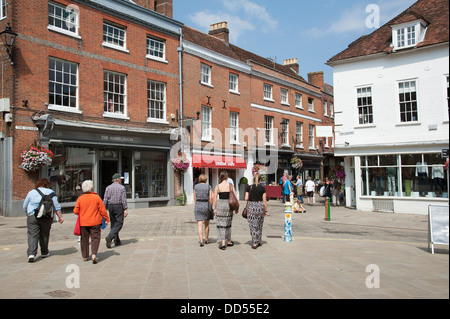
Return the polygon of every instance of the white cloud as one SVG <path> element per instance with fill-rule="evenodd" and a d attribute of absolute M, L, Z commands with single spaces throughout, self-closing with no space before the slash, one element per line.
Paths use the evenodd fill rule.
<path fill-rule="evenodd" d="M 228 22 L 228 27 L 230 31 L 230 42 L 237 43 L 241 36 L 248 32 L 254 32 L 255 30 L 259 30 L 264 33 L 274 32 L 278 26 L 278 21 L 271 16 L 267 11 L 265 7 L 248 0 L 223 0 L 222 3 L 225 12 L 220 11 L 212 14 L 210 11 L 201 11 L 190 15 L 189 18 L 193 23 L 201 27 L 205 32 L 209 31 L 210 25 L 216 23 L 224 21 Z"/>
<path fill-rule="evenodd" d="M 358 3 L 349 8 L 343 10 L 337 18 L 329 24 L 322 27 L 315 26 L 302 32 L 312 37 L 322 37 L 332 35 L 346 35 L 352 33 L 362 33 L 367 34 L 372 32 L 375 30 L 366 26 L 366 20 L 371 13 L 366 11 L 366 7 L 371 3 L 367 2 L 368 3 Z M 382 26 L 384 24 L 389 20 L 393 18 L 400 13 L 405 10 L 417 0 L 399 0 L 395 1 L 383 0 L 379 0 L 376 4 L 380 10 L 380 21 Z"/>

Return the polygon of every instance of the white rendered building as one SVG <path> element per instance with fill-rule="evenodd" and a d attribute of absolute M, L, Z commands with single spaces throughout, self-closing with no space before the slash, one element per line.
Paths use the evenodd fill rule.
<path fill-rule="evenodd" d="M 365 211 L 386 211 L 427 214 L 429 205 L 448 205 L 449 177 L 442 151 L 449 148 L 449 108 L 448 99 L 449 77 L 449 0 L 420 0 L 394 19 L 372 33 L 353 42 L 347 49 L 330 59 L 327 64 L 334 68 L 336 141 L 335 156 L 344 156 L 346 176 L 345 185 L 346 205 Z"/>

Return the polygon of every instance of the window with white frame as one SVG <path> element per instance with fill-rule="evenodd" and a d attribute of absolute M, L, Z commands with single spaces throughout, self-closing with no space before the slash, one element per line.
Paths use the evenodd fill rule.
<path fill-rule="evenodd" d="M 308 111 L 314 112 L 314 99 L 312 98 L 308 98 Z"/>
<path fill-rule="evenodd" d="M 358 88 L 357 91 L 357 102 L 358 108 L 359 124 L 362 125 L 369 124 L 373 124 L 373 108 L 372 95 L 372 91 L 371 87 L 365 87 L 363 88 Z"/>
<path fill-rule="evenodd" d="M 148 90 L 147 88 L 148 96 L 148 119 L 153 120 L 166 121 L 166 84 L 164 83 L 148 80 Z"/>
<path fill-rule="evenodd" d="M 425 34 L 426 27 L 425 22 L 421 20 L 410 22 L 405 24 L 394 26 L 392 28 L 392 37 L 393 41 L 394 49 L 399 49 L 413 47 L 419 43 L 423 41 L 423 38 Z"/>
<path fill-rule="evenodd" d="M 237 74 L 231 73 L 229 75 L 229 91 L 231 92 L 238 93 L 239 91 L 239 78 Z"/>
<path fill-rule="evenodd" d="M 239 113 L 235 112 L 230 112 L 230 142 L 234 143 L 238 143 L 239 141 Z"/>
<path fill-rule="evenodd" d="M 272 101 L 273 99 L 273 93 L 272 95 L 273 86 L 269 84 L 264 83 L 264 99 Z"/>
<path fill-rule="evenodd" d="M 108 46 L 117 47 L 115 48 L 125 49 L 126 45 L 126 30 L 124 27 L 120 27 L 111 23 L 104 21 L 103 24 L 103 44 Z"/>
<path fill-rule="evenodd" d="M 72 6 L 65 6 L 57 3 L 49 2 L 48 5 L 48 25 L 49 29 L 75 35 L 78 35 L 78 31 L 79 11 Z"/>
<path fill-rule="evenodd" d="M 282 146 L 289 146 L 289 120 L 287 119 L 283 119 L 282 121 L 281 130 L 282 128 L 281 134 L 282 132 L 281 138 Z"/>
<path fill-rule="evenodd" d="M 295 104 L 296 108 L 298 108 L 303 109 L 302 102 L 302 95 L 299 93 L 295 93 Z"/>
<path fill-rule="evenodd" d="M 273 144 L 273 122 L 274 118 L 269 116 L 265 116 L 264 120 L 265 124 L 265 142 L 269 144 Z"/>
<path fill-rule="evenodd" d="M 120 73 L 104 70 L 104 112 L 112 114 L 126 115 L 126 75 Z"/>
<path fill-rule="evenodd" d="M 334 104 L 332 103 L 330 103 L 330 116 L 333 117 L 334 117 Z"/>
<path fill-rule="evenodd" d="M 315 147 L 315 126 L 313 125 L 309 125 L 309 147 L 310 149 Z"/>
<path fill-rule="evenodd" d="M 202 106 L 202 120 L 201 118 L 202 124 L 202 140 L 211 140 L 212 138 L 211 134 L 212 132 L 212 110 L 211 108 L 206 106 Z"/>
<path fill-rule="evenodd" d="M 447 74 L 446 79 L 446 85 L 447 99 L 448 113 L 449 118 L 450 116 L 450 102 L 449 97 L 450 93 L 449 82 L 449 77 Z"/>
<path fill-rule="evenodd" d="M 281 89 L 281 103 L 285 105 L 289 105 L 288 92 L 289 91 L 285 89 Z"/>
<path fill-rule="evenodd" d="M 69 108 L 73 109 L 77 109 L 78 105 L 78 64 L 54 58 L 49 58 L 49 105 L 52 106 Z"/>
<path fill-rule="evenodd" d="M 301 122 L 296 122 L 296 148 L 303 148 L 303 123 Z"/>
<path fill-rule="evenodd" d="M 402 123 L 407 122 L 413 122 L 418 121 L 418 113 L 417 92 L 417 88 L 416 81 L 415 80 L 411 81 L 399 82 L 399 93 L 400 115 L 400 119 Z"/>
<path fill-rule="evenodd" d="M 7 14 L 6 9 L 6 0 L 0 0 L 0 19 L 5 18 Z"/>
<path fill-rule="evenodd" d="M 211 85 L 211 66 L 209 66 L 205 64 L 201 64 L 201 83 L 204 84 Z"/>
<path fill-rule="evenodd" d="M 328 102 L 326 101 L 325 100 L 323 104 L 324 108 L 324 115 L 327 116 L 328 116 Z"/>
<path fill-rule="evenodd" d="M 147 57 L 150 58 L 160 60 L 165 60 L 165 41 L 163 40 L 159 40 L 148 37 L 147 38 Z"/>

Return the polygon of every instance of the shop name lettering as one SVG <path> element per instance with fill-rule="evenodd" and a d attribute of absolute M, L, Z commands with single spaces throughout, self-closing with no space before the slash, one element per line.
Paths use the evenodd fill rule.
<path fill-rule="evenodd" d="M 101 135 L 101 139 L 102 141 L 119 142 L 134 142 L 134 138 L 130 137 L 114 136 L 105 135 Z"/>

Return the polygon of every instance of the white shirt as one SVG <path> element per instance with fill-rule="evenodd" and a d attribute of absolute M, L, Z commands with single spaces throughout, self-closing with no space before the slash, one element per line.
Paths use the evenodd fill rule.
<path fill-rule="evenodd" d="M 315 185 L 313 181 L 309 180 L 305 183 L 306 191 L 307 192 L 309 192 L 314 191 Z"/>

